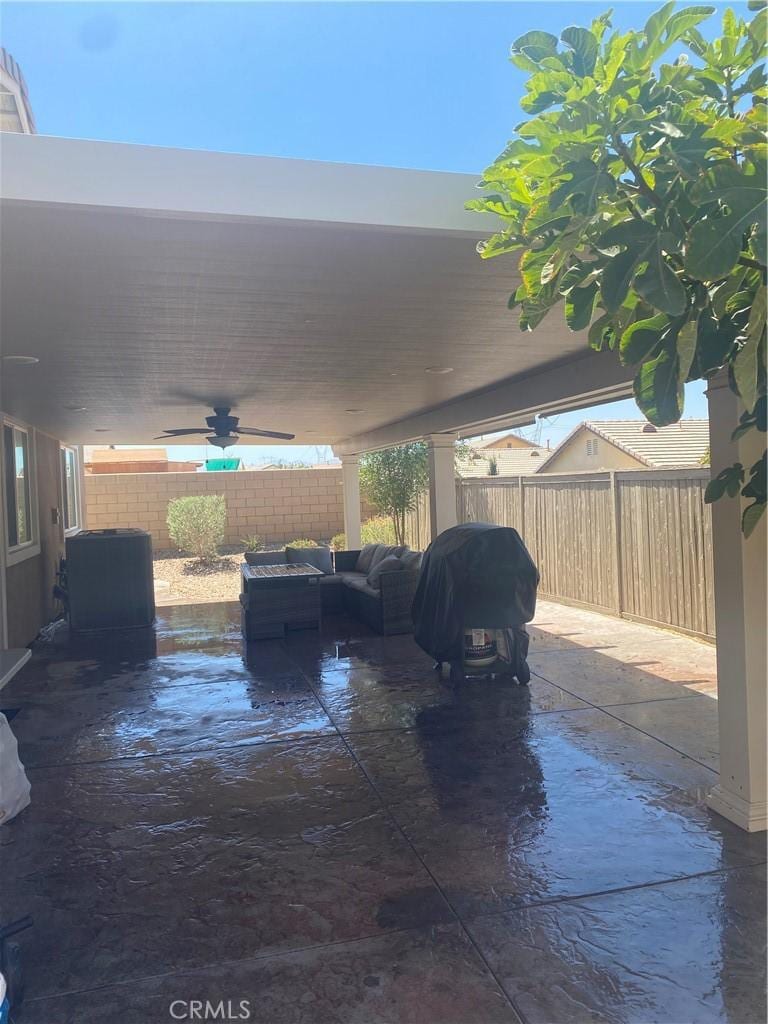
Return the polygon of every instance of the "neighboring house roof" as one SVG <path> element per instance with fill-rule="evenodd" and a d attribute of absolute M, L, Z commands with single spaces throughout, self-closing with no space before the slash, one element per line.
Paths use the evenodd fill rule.
<path fill-rule="evenodd" d="M 490 441 L 473 445 L 477 449 L 506 449 L 508 444 L 511 444 L 518 448 L 537 448 L 535 443 L 513 432 L 498 438 L 495 438 Z"/>
<path fill-rule="evenodd" d="M 489 449 L 485 447 L 481 449 L 472 449 L 472 457 L 467 460 L 461 460 L 458 466 L 458 472 L 461 477 L 489 476 L 489 465 L 492 458 L 496 461 L 498 476 L 513 476 L 537 473 L 551 453 L 549 449 L 539 447 Z"/>
<path fill-rule="evenodd" d="M 132 464 L 146 462 L 168 462 L 166 448 L 153 448 L 119 449 L 93 447 L 86 455 L 86 460 L 92 464 L 107 463 L 128 463 Z"/>
<path fill-rule="evenodd" d="M 649 468 L 666 468 L 700 466 L 709 448 L 709 424 L 707 419 L 684 419 L 675 424 L 657 428 L 642 418 L 637 420 L 583 421 L 551 453 L 543 465 L 543 469 L 570 445 L 575 436 L 586 429 L 630 455 Z"/>

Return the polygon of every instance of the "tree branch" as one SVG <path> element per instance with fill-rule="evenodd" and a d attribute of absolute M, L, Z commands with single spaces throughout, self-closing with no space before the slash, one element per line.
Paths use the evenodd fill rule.
<path fill-rule="evenodd" d="M 766 267 L 758 261 L 746 256 L 740 256 L 738 263 L 741 265 L 758 270 L 764 273 L 766 272 Z"/>
<path fill-rule="evenodd" d="M 648 183 L 643 176 L 641 171 L 633 159 L 627 146 L 619 136 L 612 136 L 612 142 L 618 153 L 632 173 L 639 190 L 648 199 L 655 205 L 661 207 L 665 207 L 665 201 Z"/>

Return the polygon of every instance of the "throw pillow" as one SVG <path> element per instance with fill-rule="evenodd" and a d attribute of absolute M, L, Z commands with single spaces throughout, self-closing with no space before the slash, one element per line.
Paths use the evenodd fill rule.
<path fill-rule="evenodd" d="M 402 570 L 403 566 L 401 561 L 397 556 L 389 555 L 377 563 L 369 573 L 367 577 L 367 583 L 376 589 L 380 589 L 380 578 L 383 573 Z"/>
<path fill-rule="evenodd" d="M 297 548 L 288 546 L 286 549 L 287 563 L 292 564 L 306 563 L 313 566 L 327 575 L 333 572 L 331 549 L 327 547 Z"/>
<path fill-rule="evenodd" d="M 372 567 L 374 557 L 380 545 L 378 544 L 366 544 L 361 550 L 358 557 L 355 569 L 356 571 L 367 574 Z"/>
<path fill-rule="evenodd" d="M 419 571 L 421 566 L 422 552 L 407 550 L 400 556 L 404 570 L 414 572 Z"/>

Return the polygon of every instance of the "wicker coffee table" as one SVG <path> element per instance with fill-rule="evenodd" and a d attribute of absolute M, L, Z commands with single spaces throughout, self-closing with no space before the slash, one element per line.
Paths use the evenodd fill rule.
<path fill-rule="evenodd" d="M 315 567 L 305 563 L 280 565 L 254 566 L 241 563 L 241 584 L 242 628 L 246 640 L 284 637 L 286 629 L 321 628 L 321 609 L 319 580 L 324 574 Z"/>

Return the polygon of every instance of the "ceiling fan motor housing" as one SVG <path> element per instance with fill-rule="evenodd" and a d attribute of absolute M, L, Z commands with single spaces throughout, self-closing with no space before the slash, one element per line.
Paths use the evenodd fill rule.
<path fill-rule="evenodd" d="M 215 431 L 216 435 L 223 437 L 233 433 L 239 422 L 239 417 L 231 416 L 229 407 L 214 408 L 215 415 L 206 417 L 206 422 L 210 429 Z"/>

